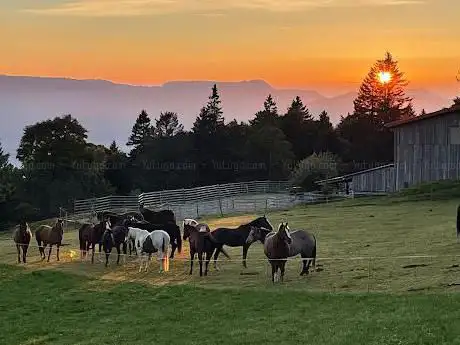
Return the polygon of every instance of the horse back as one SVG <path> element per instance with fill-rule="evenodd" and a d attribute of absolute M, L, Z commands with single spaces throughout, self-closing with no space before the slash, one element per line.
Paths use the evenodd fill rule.
<path fill-rule="evenodd" d="M 218 228 L 211 232 L 215 240 L 220 243 L 230 246 L 230 247 L 235 246 L 242 246 L 244 245 L 249 234 L 249 227 L 246 232 L 246 230 L 240 227 L 238 228 Z"/>
<path fill-rule="evenodd" d="M 309 256 L 313 255 L 313 252 L 316 247 L 316 238 L 312 234 L 305 230 L 296 230 L 290 232 L 292 238 L 292 242 L 290 246 L 290 256 L 294 256 L 298 254 Z"/>

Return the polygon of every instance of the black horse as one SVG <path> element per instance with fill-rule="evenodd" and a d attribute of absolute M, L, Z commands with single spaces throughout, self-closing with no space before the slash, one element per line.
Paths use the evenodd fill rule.
<path fill-rule="evenodd" d="M 128 228 L 124 223 L 123 225 L 119 225 L 112 227 L 114 228 L 107 227 L 102 237 L 102 246 L 106 256 L 106 260 L 105 265 L 107 268 L 109 257 L 113 247 L 115 247 L 117 251 L 117 265 L 119 264 L 120 258 L 120 248 L 122 245 L 123 254 L 127 255 L 127 244 Z"/>
<path fill-rule="evenodd" d="M 180 228 L 178 225 L 172 222 L 160 224 L 156 223 L 151 223 L 147 221 L 136 221 L 132 219 L 126 222 L 126 226 L 130 227 L 142 229 L 151 232 L 155 230 L 163 230 L 167 232 L 170 237 L 171 249 L 170 259 L 174 258 L 176 248 L 180 254 L 182 251 L 182 240 Z"/>
<path fill-rule="evenodd" d="M 213 237 L 219 244 L 214 255 L 214 266 L 217 271 L 217 260 L 219 255 L 222 250 L 223 244 L 231 247 L 243 247 L 243 266 L 247 269 L 246 259 L 248 250 L 251 245 L 246 243 L 246 240 L 250 232 L 252 227 L 265 228 L 273 231 L 273 227 L 268 220 L 265 215 L 254 220 L 249 223 L 241 225 L 236 228 L 218 228 L 212 232 Z"/>
<path fill-rule="evenodd" d="M 169 210 L 153 211 L 148 209 L 144 207 L 144 204 L 140 204 L 140 209 L 139 207 L 140 212 L 146 221 L 147 221 L 153 224 L 161 224 L 172 223 L 176 224 L 176 221 L 175 216 L 173 211 Z"/>

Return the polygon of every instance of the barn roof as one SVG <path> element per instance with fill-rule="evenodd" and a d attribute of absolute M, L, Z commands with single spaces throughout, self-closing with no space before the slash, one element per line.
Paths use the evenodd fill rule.
<path fill-rule="evenodd" d="M 385 127 L 389 128 L 393 128 L 419 121 L 432 118 L 450 114 L 457 112 L 460 112 L 460 104 L 455 104 L 448 108 L 444 108 L 440 110 L 422 115 L 406 119 L 399 120 L 395 121 L 385 124 Z"/>
<path fill-rule="evenodd" d="M 384 169 L 385 168 L 394 167 L 394 163 L 384 165 L 368 169 L 359 171 L 352 173 L 332 178 L 318 181 L 315 182 L 318 184 L 330 183 L 337 182 L 344 182 L 354 176 L 363 174 L 378 170 Z"/>

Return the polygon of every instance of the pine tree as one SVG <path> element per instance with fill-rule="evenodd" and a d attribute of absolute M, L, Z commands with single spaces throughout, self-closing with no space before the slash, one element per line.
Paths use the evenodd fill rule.
<path fill-rule="evenodd" d="M 117 145 L 115 140 L 113 140 L 109 148 L 110 153 L 115 154 L 120 152 L 120 151 Z"/>
<path fill-rule="evenodd" d="M 404 73 L 399 70 L 398 63 L 388 51 L 384 59 L 376 61 L 360 86 L 357 98 L 354 101 L 354 114 L 359 117 L 366 117 L 371 118 L 374 123 L 382 125 L 386 123 L 404 118 L 415 116 L 412 106 L 412 98 L 406 96 L 404 89 L 409 83 L 404 78 Z"/>
<path fill-rule="evenodd" d="M 155 136 L 160 137 L 172 137 L 180 133 L 184 132 L 184 128 L 182 124 L 179 123 L 177 114 L 173 112 L 164 112 L 160 114 L 159 119 L 156 119 Z"/>
<path fill-rule="evenodd" d="M 255 118 L 249 121 L 251 126 L 261 126 L 268 125 L 277 126 L 279 118 L 278 112 L 277 105 L 271 94 L 269 94 L 264 102 L 264 110 L 259 111 L 255 114 Z"/>
<path fill-rule="evenodd" d="M 193 126 L 193 132 L 196 133 L 211 135 L 215 134 L 219 129 L 224 126 L 224 121 L 223 112 L 220 105 L 220 98 L 216 84 L 214 84 L 211 95 L 209 96 L 209 100 L 206 106 L 201 109 L 200 113 L 195 122 Z"/>
<path fill-rule="evenodd" d="M 137 119 L 132 129 L 132 134 L 131 134 L 127 143 L 128 146 L 133 146 L 136 148 L 143 145 L 147 140 L 153 136 L 153 131 L 150 118 L 146 111 L 142 110 Z"/>

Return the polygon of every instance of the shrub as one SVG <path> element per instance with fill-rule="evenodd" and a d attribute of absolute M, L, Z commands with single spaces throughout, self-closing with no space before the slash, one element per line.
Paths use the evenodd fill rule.
<path fill-rule="evenodd" d="M 310 191 L 317 189 L 316 181 L 338 176 L 338 158 L 333 154 L 329 152 L 323 152 L 318 154 L 315 153 L 299 162 L 291 174 L 290 181 L 291 185 L 295 185 L 303 187 L 305 190 Z M 326 186 L 324 191 L 329 192 L 330 186 Z"/>

